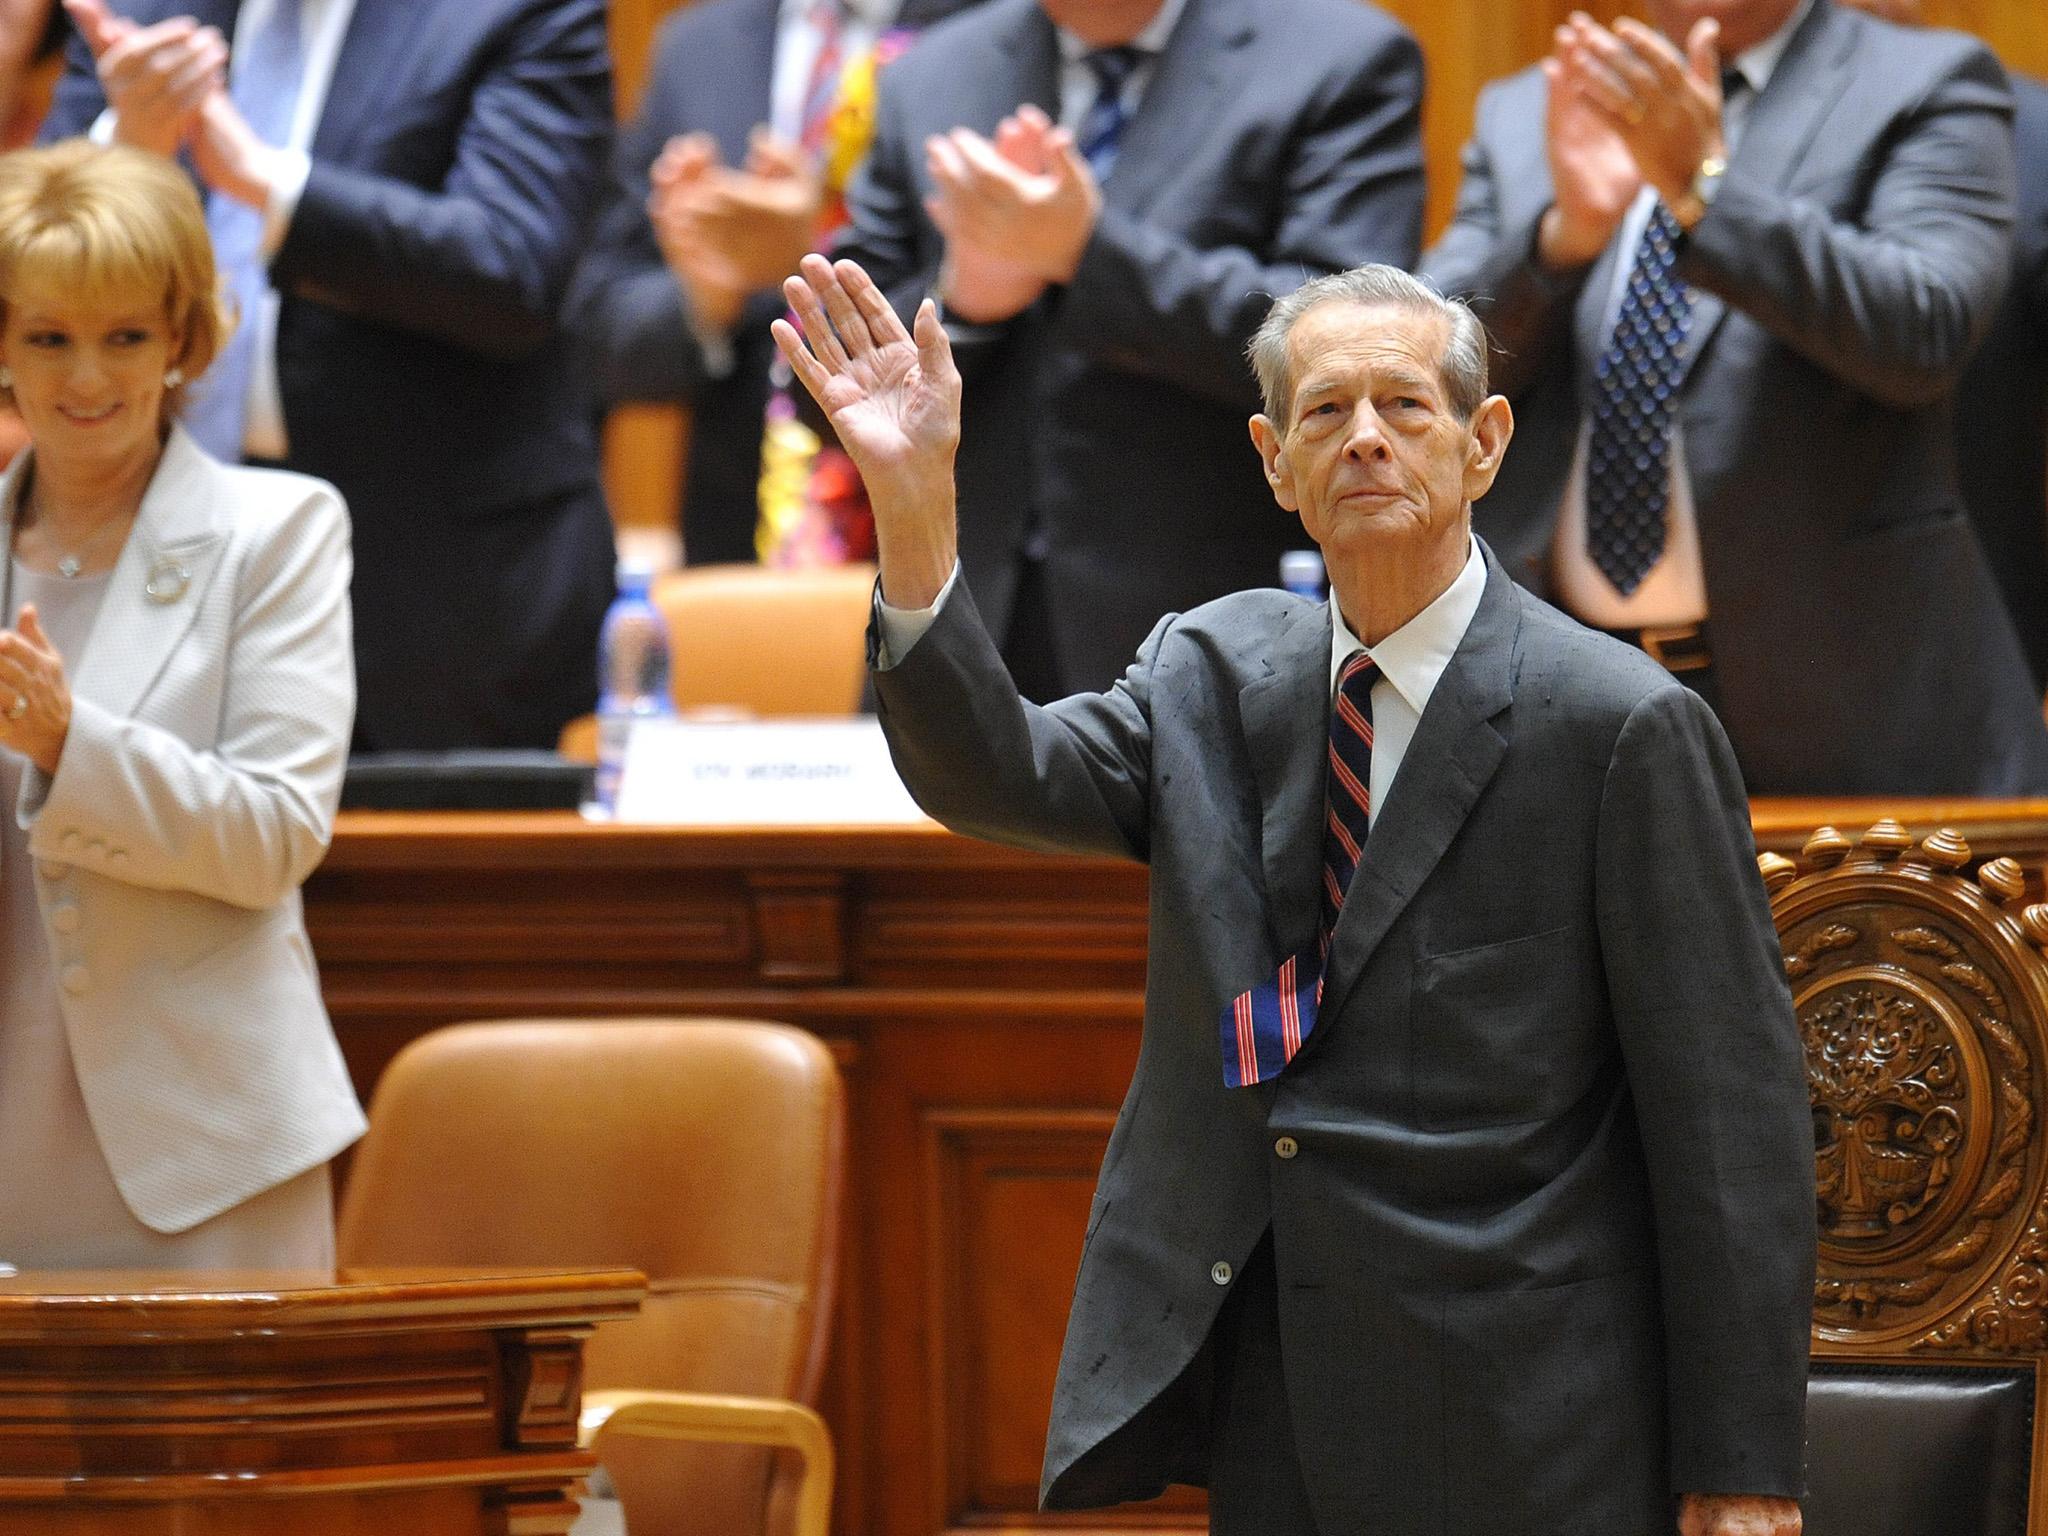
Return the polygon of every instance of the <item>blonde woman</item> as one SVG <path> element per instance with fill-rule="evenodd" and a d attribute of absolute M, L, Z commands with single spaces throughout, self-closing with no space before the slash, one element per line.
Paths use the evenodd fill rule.
<path fill-rule="evenodd" d="M 222 341 L 211 251 L 198 198 L 175 164 L 138 151 L 70 143 L 0 157 L 0 388 L 25 421 L 31 446 L 0 478 L 0 1013 L 0 1259 L 25 1267 L 327 1266 L 333 1261 L 328 1162 L 364 1125 L 324 1009 L 302 920 L 299 887 L 328 844 L 353 714 L 347 515 L 334 489 L 311 478 L 214 462 L 174 423 L 177 408 Z"/>

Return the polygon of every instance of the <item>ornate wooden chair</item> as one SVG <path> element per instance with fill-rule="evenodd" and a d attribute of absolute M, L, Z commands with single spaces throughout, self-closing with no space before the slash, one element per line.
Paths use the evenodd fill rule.
<path fill-rule="evenodd" d="M 1851 840 L 1829 827 L 1815 832 L 1797 860 L 1766 853 L 1759 863 L 1773 906 L 1806 1053 L 1816 1140 L 1819 1246 L 1809 1413 L 1808 1536 L 2045 1536 L 2048 1504 L 2033 1475 L 2047 1425 L 2036 1421 L 2048 1351 L 2048 1148 L 2041 1114 L 2048 1097 L 2048 905 L 2029 904 L 2022 869 L 2008 857 L 1977 863 L 1962 836 L 1945 829 L 1918 841 L 1889 819 Z"/>

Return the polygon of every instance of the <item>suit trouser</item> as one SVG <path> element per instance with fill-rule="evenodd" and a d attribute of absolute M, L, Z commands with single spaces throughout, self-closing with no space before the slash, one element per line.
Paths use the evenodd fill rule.
<path fill-rule="evenodd" d="M 1284 1382 L 1278 1316 L 1278 1285 L 1270 1231 L 1262 1237 L 1234 1281 L 1207 1339 L 1183 1372 L 1121 1428 L 1088 1452 L 1067 1474 L 1083 1505 L 1115 1497 L 1090 1489 L 1099 1471 L 1136 1461 L 1170 1468 L 1170 1480 L 1208 1486 L 1211 1536 L 1341 1536 L 1319 1531 L 1309 1509 Z"/>

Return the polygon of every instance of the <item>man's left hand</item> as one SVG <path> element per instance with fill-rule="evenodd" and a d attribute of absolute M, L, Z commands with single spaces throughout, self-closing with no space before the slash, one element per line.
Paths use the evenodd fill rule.
<path fill-rule="evenodd" d="M 1048 126 L 1040 130 L 1043 155 L 1027 154 L 1019 143 L 1006 143 L 1003 147 L 963 127 L 927 140 L 927 161 L 948 234 L 966 244 L 1003 255 L 1048 283 L 1069 283 L 1077 271 L 1100 212 L 1102 198 L 1097 182 L 1066 131 Z M 1040 159 L 1041 169 L 1018 164 L 1011 156 Z M 1004 130 L 1011 141 L 1019 137 L 1017 128 Z"/>
<path fill-rule="evenodd" d="M 278 151 L 260 139 L 224 90 L 215 90 L 204 103 L 190 141 L 196 167 L 206 187 L 260 211 L 266 208 L 278 175 Z"/>
<path fill-rule="evenodd" d="M 1669 41 L 1639 21 L 1624 17 L 1612 32 L 1582 13 L 1575 13 L 1565 29 L 1570 41 L 1560 50 L 1568 88 L 1577 90 L 1611 127 L 1635 161 L 1644 181 L 1653 187 L 1668 208 L 1683 204 L 1703 163 L 1726 155 L 1716 20 L 1707 17 L 1694 25 L 1683 57 Z"/>
<path fill-rule="evenodd" d="M 1681 1499 L 1678 1536 L 1801 1536 L 1802 1518 L 1798 1503 L 1792 1499 L 1755 1495 L 1687 1494 Z"/>
<path fill-rule="evenodd" d="M 743 169 L 714 166 L 675 193 L 673 213 L 698 243 L 715 252 L 747 291 L 773 291 L 796 269 L 803 256 L 816 248 L 824 196 L 823 178 L 800 147 L 763 131 L 756 131 Z"/>

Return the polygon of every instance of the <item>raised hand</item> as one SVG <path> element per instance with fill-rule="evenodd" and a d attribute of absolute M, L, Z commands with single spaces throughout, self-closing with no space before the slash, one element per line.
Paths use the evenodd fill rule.
<path fill-rule="evenodd" d="M 956 548 L 953 468 L 960 435 L 961 382 L 944 330 L 929 298 L 922 303 L 909 333 L 875 284 L 857 264 L 808 254 L 782 291 L 802 330 L 779 318 L 772 325 L 775 341 L 795 374 L 827 414 L 841 443 L 860 471 L 873 505 L 884 593 L 896 606 L 923 607 L 934 601 L 953 569 Z"/>

